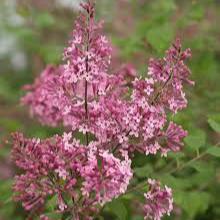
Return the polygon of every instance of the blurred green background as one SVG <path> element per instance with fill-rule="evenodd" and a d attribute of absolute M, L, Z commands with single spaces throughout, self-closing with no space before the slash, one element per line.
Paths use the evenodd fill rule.
<path fill-rule="evenodd" d="M 165 51 L 176 37 L 181 37 L 184 48 L 188 47 L 192 49 L 193 56 L 189 64 L 192 70 L 192 78 L 196 83 L 195 87 L 186 89 L 189 101 L 189 107 L 173 119 L 189 130 L 189 135 L 185 140 L 186 144 L 182 152 L 175 154 L 169 154 L 166 159 L 157 156 L 151 157 L 136 155 L 133 163 L 134 173 L 134 178 L 131 183 L 131 187 L 141 183 L 148 177 L 158 178 L 163 183 L 173 188 L 174 194 L 175 208 L 171 216 L 163 219 L 180 220 L 220 220 L 220 214 L 220 74 L 220 0 L 97 0 L 97 17 L 105 20 L 105 33 L 112 41 L 114 48 L 114 52 L 112 61 L 113 69 L 117 69 L 121 63 L 133 63 L 141 75 L 145 75 L 147 71 L 147 61 L 151 56 L 162 57 Z M 57 64 L 61 62 L 63 49 L 67 42 L 72 29 L 75 17 L 79 9 L 79 1 L 75 0 L 0 0 L 0 220 L 23 220 L 29 215 L 22 210 L 21 204 L 15 204 L 11 199 L 12 192 L 11 188 L 12 178 L 17 171 L 10 160 L 10 133 L 19 130 L 30 136 L 47 137 L 62 131 L 58 128 L 54 129 L 43 127 L 34 119 L 29 117 L 28 111 L 19 105 L 19 99 L 23 93 L 21 88 L 25 84 L 33 82 L 34 78 L 40 73 L 47 63 Z M 144 202 L 143 193 L 146 189 L 139 187 L 107 205 L 103 210 L 99 219 L 114 220 L 143 220 L 142 214 L 137 205 L 139 201 Z"/>

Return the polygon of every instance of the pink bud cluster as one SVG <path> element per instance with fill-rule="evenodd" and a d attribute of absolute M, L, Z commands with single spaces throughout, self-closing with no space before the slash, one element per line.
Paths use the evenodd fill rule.
<path fill-rule="evenodd" d="M 146 213 L 145 218 L 146 220 L 150 219 L 155 220 L 160 220 L 163 215 L 165 214 L 169 215 L 173 208 L 173 204 L 172 191 L 169 187 L 165 186 L 165 188 L 163 189 L 158 181 L 150 179 L 148 179 L 149 189 L 149 191 L 145 194 L 144 194 L 146 201 L 146 203 L 144 207 L 145 215 Z"/>
<path fill-rule="evenodd" d="M 28 93 L 22 98 L 22 103 L 29 106 L 31 114 L 37 117 L 43 125 L 57 126 L 61 124 L 70 132 L 46 140 L 26 139 L 20 134 L 14 134 L 14 142 L 13 157 L 18 167 L 24 170 L 25 174 L 16 177 L 14 189 L 17 193 L 15 199 L 23 202 L 24 207 L 29 210 L 42 208 L 49 196 L 56 195 L 60 212 L 64 212 L 69 209 L 69 200 L 72 200 L 75 214 L 90 216 L 92 212 L 96 212 L 99 205 L 103 205 L 125 192 L 132 177 L 131 162 L 134 150 L 147 155 L 160 152 L 162 156 L 166 156 L 169 151 L 180 151 L 183 145 L 183 138 L 188 134 L 182 127 L 169 120 L 168 116 L 169 112 L 173 114 L 186 107 L 187 103 L 183 89 L 184 83 L 193 84 L 189 79 L 190 72 L 184 62 L 190 55 L 190 49 L 182 51 L 179 39 L 168 49 L 163 59 L 151 59 L 148 66 L 148 73 L 146 78 L 138 77 L 136 71 L 129 66 L 124 66 L 116 72 L 110 71 L 111 57 L 112 48 L 106 37 L 100 34 L 102 23 L 96 23 L 94 17 L 94 5 L 89 2 L 82 5 L 83 11 L 76 22 L 68 47 L 64 51 L 64 64 L 57 67 L 49 65 L 35 81 L 33 85 L 24 86 Z M 152 199 L 154 205 L 145 207 L 147 217 L 157 213 L 157 217 L 151 219 L 159 220 L 165 213 L 170 213 L 172 207 L 171 191 L 166 188 L 166 192 L 160 189 L 159 184 L 151 181 L 153 192 L 149 192 L 148 200 Z M 82 133 L 86 139 L 80 141 L 74 138 L 74 133 Z"/>

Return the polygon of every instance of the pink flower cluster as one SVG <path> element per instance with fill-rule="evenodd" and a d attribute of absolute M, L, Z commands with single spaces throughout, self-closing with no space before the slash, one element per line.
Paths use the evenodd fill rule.
<path fill-rule="evenodd" d="M 57 204 L 60 211 L 64 211 L 68 208 L 68 204 L 65 200 L 69 201 L 71 199 L 79 203 L 80 196 L 83 196 L 81 200 L 83 205 L 77 208 L 82 213 L 87 213 L 93 205 L 101 204 L 102 205 L 125 192 L 132 174 L 130 167 L 131 163 L 130 159 L 124 160 L 120 160 L 107 151 L 99 149 L 96 142 L 92 142 L 86 147 L 80 144 L 79 141 L 73 138 L 71 133 L 65 134 L 61 137 L 57 135 L 49 139 L 44 140 L 36 139 L 25 139 L 21 133 L 16 133 L 13 135 L 14 141 L 14 146 L 12 154 L 16 164 L 20 168 L 25 171 L 24 175 L 16 176 L 15 180 L 14 189 L 17 193 L 14 199 L 21 201 L 26 210 L 37 210 L 43 207 L 49 196 L 56 195 L 58 199 Z"/>
<path fill-rule="evenodd" d="M 30 112 L 32 116 L 34 115 L 38 117 L 40 121 L 44 124 L 48 124 L 52 126 L 56 126 L 61 120 L 62 119 L 62 115 L 59 106 L 62 104 L 59 102 L 64 102 L 64 98 L 62 93 L 61 84 L 59 77 L 59 72 L 61 71 L 61 67 L 59 68 L 53 67 L 52 65 L 48 65 L 47 67 L 42 73 L 39 78 L 36 79 L 33 85 L 28 85 L 24 86 L 24 89 L 28 91 L 28 92 L 24 98 L 22 98 L 22 103 L 26 104 L 26 105 L 30 106 Z M 30 92 L 33 91 L 35 92 Z"/>
<path fill-rule="evenodd" d="M 118 197 L 120 194 L 125 193 L 131 177 L 132 177 L 132 173 L 130 168 L 131 162 L 129 159 L 125 160 L 121 160 L 115 157 L 107 151 L 102 151 L 98 152 L 93 152 L 88 154 L 88 160 L 86 164 L 83 168 L 82 177 L 86 180 L 81 184 L 83 185 L 82 190 L 82 194 L 86 197 L 90 197 L 91 192 L 95 192 L 95 196 L 94 201 L 100 204 L 104 204 L 109 201 L 110 201 L 114 198 Z"/>
<path fill-rule="evenodd" d="M 146 203 L 144 207 L 145 214 L 145 219 L 160 220 L 163 215 L 165 214 L 169 215 L 173 208 L 173 205 L 172 190 L 168 187 L 166 185 L 164 189 L 162 189 L 159 182 L 155 180 L 149 179 L 148 178 L 149 190 L 145 195 Z"/>
<path fill-rule="evenodd" d="M 168 51 L 167 49 L 166 56 L 162 59 L 157 60 L 153 59 L 149 60 L 148 75 L 152 77 L 155 82 L 160 85 L 161 89 L 160 100 L 163 105 L 170 110 L 175 113 L 180 110 L 187 106 L 187 102 L 183 88 L 184 83 L 191 84 L 189 85 L 194 85 L 194 81 L 188 80 L 191 73 L 187 66 L 184 63 L 187 59 L 191 57 L 191 52 L 189 48 L 184 51 L 181 50 L 181 44 L 178 38 L 176 41 Z"/>
<path fill-rule="evenodd" d="M 169 112 L 173 114 L 186 107 L 187 103 L 183 89 L 184 83 L 193 84 L 189 79 L 190 72 L 184 62 L 190 55 L 190 49 L 182 51 L 179 39 L 168 49 L 164 58 L 159 60 L 151 59 L 149 63 L 147 78 L 138 77 L 136 71 L 128 65 L 121 68 L 116 72 L 110 71 L 111 57 L 111 46 L 106 37 L 100 34 L 102 23 L 96 23 L 94 17 L 94 5 L 89 2 L 81 5 L 84 11 L 76 22 L 69 45 L 64 51 L 64 64 L 57 67 L 49 65 L 35 81 L 33 85 L 24 86 L 28 93 L 22 98 L 22 103 L 29 106 L 31 114 L 37 117 L 43 125 L 57 126 L 61 124 L 70 132 L 46 140 L 26 139 L 20 134 L 14 134 L 14 142 L 13 157 L 18 167 L 24 170 L 25 174 L 16 177 L 14 189 L 17 193 L 15 199 L 23 202 L 24 207 L 29 210 L 42 207 L 50 195 L 57 195 L 59 210 L 64 211 L 69 209 L 69 200 L 73 200 L 73 207 L 76 213 L 88 216 L 97 209 L 98 205 L 102 205 L 125 192 L 132 176 L 131 163 L 133 152 L 138 151 L 147 155 L 159 152 L 165 157 L 169 151 L 179 151 L 183 145 L 183 138 L 188 134 L 182 127 L 169 120 L 167 116 Z M 159 193 L 149 194 L 149 199 L 153 197 L 154 206 L 148 206 L 146 216 L 152 216 L 152 212 L 157 211 L 157 220 L 171 210 L 171 205 L 167 208 L 168 203 L 172 202 L 171 198 L 161 198 L 161 193 L 166 197 L 171 197 L 171 193 L 161 191 L 159 185 L 151 183 L 152 187 Z M 76 132 L 84 135 L 85 139 L 81 142 L 73 137 Z"/>

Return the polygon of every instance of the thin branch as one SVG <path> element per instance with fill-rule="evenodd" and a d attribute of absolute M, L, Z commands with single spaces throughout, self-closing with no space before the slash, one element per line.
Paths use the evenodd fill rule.
<path fill-rule="evenodd" d="M 152 105 L 155 104 L 155 103 L 162 93 L 164 89 L 168 84 L 172 78 L 173 74 L 173 71 L 172 71 L 168 78 L 161 88 L 153 99 L 151 103 Z"/>
<path fill-rule="evenodd" d="M 207 155 L 208 155 L 208 152 L 206 151 L 204 152 L 198 156 L 192 159 L 178 167 L 177 167 L 172 170 L 166 173 L 168 174 L 172 174 L 178 171 L 180 171 L 187 167 L 192 163 L 196 161 L 201 159 Z M 127 189 L 127 193 L 131 193 L 132 191 L 136 191 L 137 189 L 141 189 L 146 185 L 146 181 L 148 180 L 146 180 L 133 187 L 128 190 Z M 216 146 L 220 145 L 220 143 L 219 141 L 217 144 L 214 145 Z M 163 174 L 163 172 L 158 173 L 161 174 Z"/>
<path fill-rule="evenodd" d="M 85 116 L 87 122 L 88 120 L 88 83 L 86 79 L 85 80 L 85 98 L 84 96 L 85 100 Z M 88 16 L 87 25 L 88 23 L 87 39 L 86 52 L 90 51 L 89 50 L 90 38 L 90 19 L 92 18 L 93 14 L 92 15 L 90 11 L 88 12 Z M 88 60 L 88 54 L 86 57 L 86 71 L 88 74 L 89 69 Z M 87 131 L 86 132 L 86 143 L 87 147 L 89 143 L 89 135 Z"/>

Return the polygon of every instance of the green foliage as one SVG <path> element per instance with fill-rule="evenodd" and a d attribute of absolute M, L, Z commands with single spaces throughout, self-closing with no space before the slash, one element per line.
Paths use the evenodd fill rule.
<path fill-rule="evenodd" d="M 62 219 L 62 215 L 60 213 L 56 212 L 52 211 L 54 212 L 50 212 L 46 213 L 46 216 L 48 216 L 48 218 L 56 220 L 58 220 Z"/>
<path fill-rule="evenodd" d="M 37 27 L 41 29 L 42 28 L 47 28 L 53 26 L 55 23 L 54 17 L 49 13 L 39 13 L 41 14 L 36 14 L 35 19 L 35 23 L 37 26 Z"/>
<path fill-rule="evenodd" d="M 175 190 L 182 190 L 190 188 L 192 184 L 190 180 L 189 179 L 179 178 L 174 176 L 170 174 L 163 174 L 157 177 L 161 180 L 161 182 L 171 187 Z"/>
<path fill-rule="evenodd" d="M 146 31 L 146 38 L 148 41 L 152 46 L 152 47 L 156 49 L 157 51 L 162 53 L 163 51 L 167 49 L 167 47 L 170 43 L 174 37 L 174 33 L 172 29 L 170 29 L 170 27 L 168 23 L 166 23 L 160 26 L 155 26 L 147 30 Z M 161 34 L 162 33 L 164 34 Z"/>
<path fill-rule="evenodd" d="M 196 150 L 197 149 L 198 149 L 205 146 L 206 140 L 206 135 L 204 131 L 200 130 L 196 130 L 193 132 L 194 131 L 190 132 L 190 133 L 185 139 L 186 144 L 191 148 Z"/>
<path fill-rule="evenodd" d="M 12 194 L 11 190 L 12 186 L 12 180 L 2 181 L 1 179 L 0 184 L 0 203 L 2 203 L 6 204 L 11 200 Z"/>
<path fill-rule="evenodd" d="M 209 175 L 213 176 L 215 172 L 214 165 L 211 163 L 209 163 L 205 161 L 194 161 L 190 166 L 194 168 L 194 169 L 200 173 L 211 174 Z"/>
<path fill-rule="evenodd" d="M 211 116 L 208 120 L 208 122 L 211 128 L 215 131 L 219 133 L 220 133 L 220 115 L 217 116 L 219 117 L 211 118 Z"/>
<path fill-rule="evenodd" d="M 175 193 L 175 203 L 182 207 L 184 211 L 188 214 L 188 218 L 191 219 L 193 219 L 197 213 L 205 212 L 208 208 L 208 205 L 211 199 L 209 194 L 205 192 L 183 192 L 179 191 Z"/>
<path fill-rule="evenodd" d="M 127 210 L 122 200 L 120 199 L 115 199 L 106 206 L 106 210 L 110 210 L 117 218 L 119 220 L 126 220 L 127 218 L 127 214 L 128 216 Z"/>
<path fill-rule="evenodd" d="M 216 157 L 220 157 L 220 147 L 213 146 L 215 147 L 210 147 L 207 151 L 207 153 L 211 155 Z"/>
<path fill-rule="evenodd" d="M 145 177 L 150 175 L 152 173 L 153 169 L 153 167 L 149 164 L 148 164 L 144 165 L 145 166 L 135 168 L 134 171 L 135 175 L 140 178 L 145 178 Z"/>

